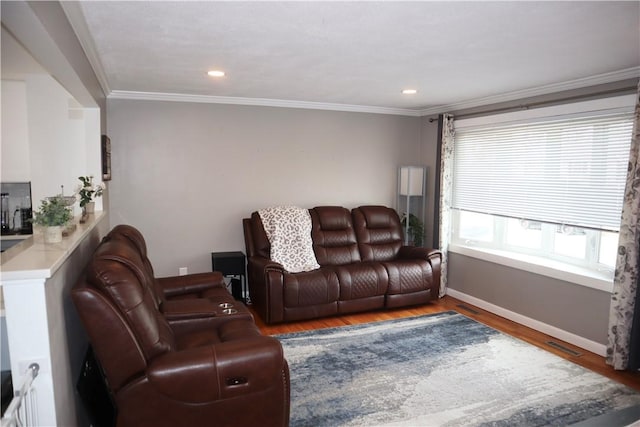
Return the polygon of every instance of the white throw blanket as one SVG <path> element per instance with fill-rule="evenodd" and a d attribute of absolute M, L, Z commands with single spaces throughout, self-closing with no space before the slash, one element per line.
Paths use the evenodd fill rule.
<path fill-rule="evenodd" d="M 271 260 L 282 264 L 285 270 L 293 273 L 313 270 L 320 267 L 315 257 L 313 250 L 311 234 L 312 224 L 308 210 L 293 206 L 278 206 L 262 209 L 258 211 L 271 246 Z"/>

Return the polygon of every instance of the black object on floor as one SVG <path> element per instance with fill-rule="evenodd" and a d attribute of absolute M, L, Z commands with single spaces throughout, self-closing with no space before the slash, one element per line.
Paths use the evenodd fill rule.
<path fill-rule="evenodd" d="M 246 258 L 244 253 L 240 251 L 234 251 L 230 252 L 211 252 L 212 266 L 212 271 L 219 271 L 225 277 L 233 277 L 230 282 L 232 290 L 232 294 L 235 299 L 248 303 L 249 299 L 249 292 L 247 288 L 246 267 Z M 239 280 L 235 277 L 239 275 Z"/>
<path fill-rule="evenodd" d="M 241 280 L 239 279 L 234 278 L 230 280 L 230 281 L 232 292 L 232 296 L 237 300 L 244 300 L 244 298 Z"/>
<path fill-rule="evenodd" d="M 5 371 L 1 371 L 1 415 L 5 415 L 4 414 L 11 401 L 13 397 L 13 388 L 11 371 L 7 370 Z"/>
<path fill-rule="evenodd" d="M 104 376 L 101 367 L 95 357 L 91 346 L 89 346 L 83 364 L 77 384 L 77 389 L 92 425 L 96 427 L 111 427 L 115 426 L 116 416 L 116 408 L 114 404 Z"/>

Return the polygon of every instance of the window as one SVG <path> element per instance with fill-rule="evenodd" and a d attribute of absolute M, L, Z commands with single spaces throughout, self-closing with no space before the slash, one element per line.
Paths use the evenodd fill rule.
<path fill-rule="evenodd" d="M 635 96 L 629 96 L 474 119 L 455 121 L 456 128 L 453 167 L 452 237 L 451 242 L 455 245 L 496 250 L 502 253 L 528 255 L 552 260 L 558 265 L 574 265 L 612 279 L 615 265 L 618 234 L 633 122 L 632 117 Z"/>

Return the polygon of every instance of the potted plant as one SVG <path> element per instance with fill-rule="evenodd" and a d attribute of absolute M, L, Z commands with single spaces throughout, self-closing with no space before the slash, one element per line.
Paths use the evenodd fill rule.
<path fill-rule="evenodd" d="M 62 241 L 63 226 L 72 219 L 72 212 L 62 194 L 56 196 L 47 198 L 42 200 L 39 209 L 34 214 L 32 222 L 43 227 L 43 234 L 45 243 L 57 243 Z"/>
<path fill-rule="evenodd" d="M 103 184 L 95 185 L 93 183 L 93 176 L 81 176 L 78 178 L 82 184 L 78 188 L 77 193 L 80 199 L 80 206 L 82 209 L 83 216 L 94 212 L 94 198 L 102 196 L 104 189 Z"/>
<path fill-rule="evenodd" d="M 410 213 L 408 216 L 409 225 L 408 223 L 408 240 L 416 246 L 422 246 L 424 237 L 424 227 L 422 221 L 415 215 Z M 407 226 L 407 217 L 406 213 L 403 213 L 401 221 L 403 229 L 404 231 Z"/>

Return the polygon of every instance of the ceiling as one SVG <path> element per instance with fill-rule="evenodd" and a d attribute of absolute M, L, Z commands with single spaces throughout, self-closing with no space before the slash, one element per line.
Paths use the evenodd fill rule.
<path fill-rule="evenodd" d="M 399 114 L 422 115 L 638 77 L 640 73 L 640 1 L 507 2 L 335 2 L 319 1 L 281 2 L 249 2 L 85 1 L 61 2 L 106 92 L 112 97 L 197 100 L 203 102 L 214 102 L 387 112 Z M 205 74 L 212 69 L 222 69 L 227 76 L 215 79 Z M 418 89 L 416 95 L 403 95 L 402 89 Z"/>

